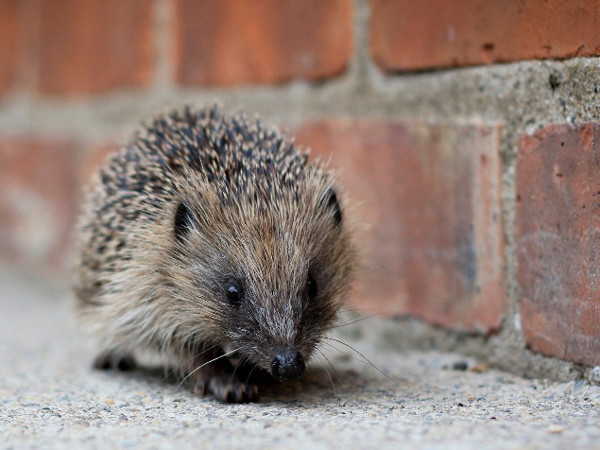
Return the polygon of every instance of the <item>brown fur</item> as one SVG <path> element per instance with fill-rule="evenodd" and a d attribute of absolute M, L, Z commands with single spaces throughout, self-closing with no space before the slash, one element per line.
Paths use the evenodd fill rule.
<path fill-rule="evenodd" d="M 99 338 L 105 352 L 99 365 L 105 367 L 107 361 L 120 361 L 142 349 L 155 350 L 175 360 L 185 374 L 201 366 L 194 374 L 198 390 L 231 401 L 254 400 L 257 388 L 235 374 L 235 361 L 240 361 L 269 373 L 275 354 L 283 348 L 294 348 L 308 361 L 324 331 L 330 327 L 345 295 L 351 274 L 353 255 L 351 239 L 339 192 L 332 175 L 316 163 L 308 164 L 306 156 L 275 130 L 263 127 L 260 123 L 249 124 L 243 115 L 224 117 L 218 109 L 200 110 L 185 108 L 156 118 L 108 161 L 97 176 L 79 227 L 79 255 L 75 284 L 79 312 L 84 328 Z M 226 289 L 232 279 L 243 292 L 243 301 L 238 306 L 228 300 Z M 318 289 L 315 298 L 308 298 L 307 279 L 312 276 Z M 206 362 L 235 350 L 234 359 L 222 358 L 203 367 Z"/>

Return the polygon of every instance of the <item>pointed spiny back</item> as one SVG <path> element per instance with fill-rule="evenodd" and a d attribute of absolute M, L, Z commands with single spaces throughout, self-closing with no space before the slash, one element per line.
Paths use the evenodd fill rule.
<path fill-rule="evenodd" d="M 294 148 L 292 141 L 281 135 L 276 129 L 263 127 L 259 121 L 249 124 L 243 112 L 230 117 L 222 115 L 217 108 L 197 110 L 186 107 L 155 119 L 137 134 L 127 153 L 128 159 L 143 158 L 158 169 L 163 171 L 167 184 L 176 184 L 176 178 L 196 172 L 213 185 L 223 200 L 249 198 L 256 196 L 256 189 L 277 194 L 278 190 L 272 190 L 272 184 L 277 183 L 291 190 L 295 189 L 296 181 L 303 175 L 307 162 L 308 153 Z"/>

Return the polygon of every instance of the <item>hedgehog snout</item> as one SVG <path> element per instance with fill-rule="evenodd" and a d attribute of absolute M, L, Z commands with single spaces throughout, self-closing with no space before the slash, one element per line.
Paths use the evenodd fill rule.
<path fill-rule="evenodd" d="M 271 363 L 271 375 L 279 381 L 293 380 L 297 378 L 305 371 L 305 362 L 300 352 L 293 348 L 287 348 L 277 351 Z"/>

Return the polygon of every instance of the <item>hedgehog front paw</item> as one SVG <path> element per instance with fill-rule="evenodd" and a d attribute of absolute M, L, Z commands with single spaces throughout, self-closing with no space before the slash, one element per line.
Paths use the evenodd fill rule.
<path fill-rule="evenodd" d="M 94 361 L 93 366 L 95 369 L 102 370 L 106 370 L 113 369 L 111 370 L 129 371 L 135 369 L 137 365 L 133 357 L 129 355 L 125 355 L 109 351 L 106 351 L 97 356 Z"/>
<path fill-rule="evenodd" d="M 257 386 L 240 381 L 230 374 L 225 374 L 221 375 L 214 375 L 210 377 L 198 377 L 193 393 L 204 396 L 210 394 L 224 402 L 229 403 L 241 403 L 254 402 L 258 400 L 258 390 Z"/>

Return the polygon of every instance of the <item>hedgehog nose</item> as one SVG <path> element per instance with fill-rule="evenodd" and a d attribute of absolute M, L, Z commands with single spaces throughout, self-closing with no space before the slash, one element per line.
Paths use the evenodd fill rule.
<path fill-rule="evenodd" d="M 288 348 L 277 353 L 271 364 L 271 375 L 279 381 L 283 381 L 297 378 L 305 371 L 305 364 L 302 355 L 297 350 Z"/>

